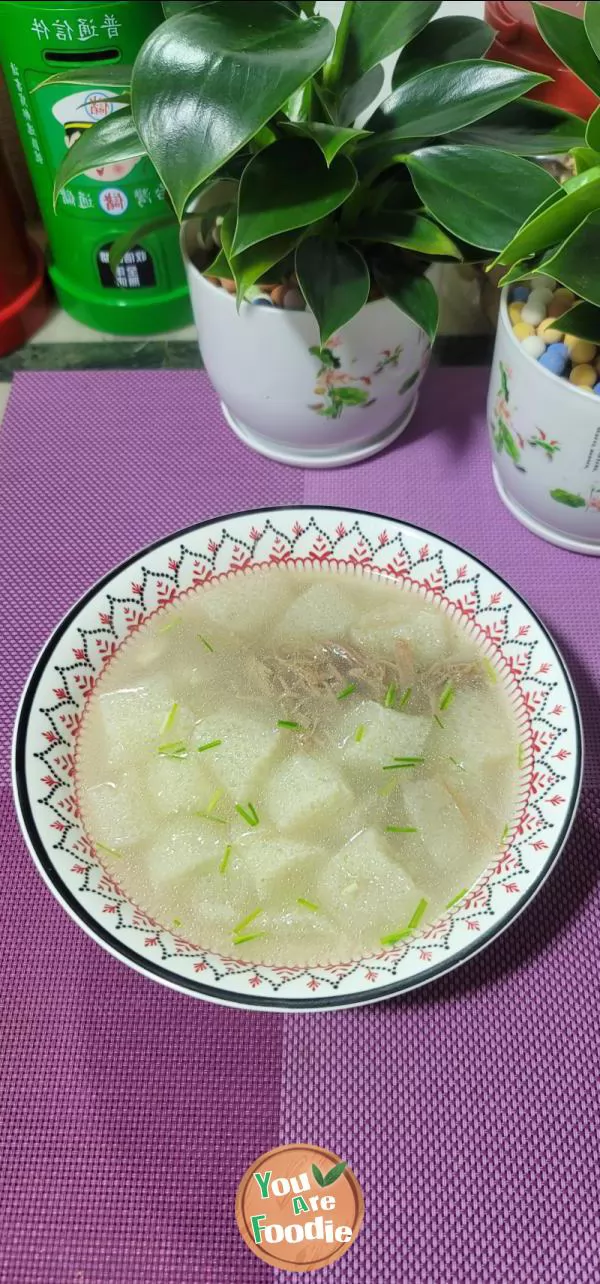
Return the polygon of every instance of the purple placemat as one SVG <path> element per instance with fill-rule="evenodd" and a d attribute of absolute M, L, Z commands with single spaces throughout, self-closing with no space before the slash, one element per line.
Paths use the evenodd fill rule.
<path fill-rule="evenodd" d="M 396 447 L 359 467 L 320 474 L 287 469 L 252 455 L 228 432 L 206 378 L 196 372 L 47 373 L 16 376 L 0 443 L 0 534 L 6 610 L 0 637 L 0 832 L 2 839 L 0 930 L 7 979 L 1 1012 L 3 1128 L 0 1278 L 8 1284 L 241 1284 L 279 1278 L 247 1253 L 235 1229 L 233 1202 L 237 1182 L 251 1159 L 275 1143 L 311 1140 L 337 1150 L 351 1162 L 365 1188 L 367 1216 L 358 1244 L 328 1274 L 352 1284 L 522 1284 L 589 1284 L 600 1279 L 596 1091 L 599 1053 L 597 852 L 600 823 L 600 603 L 598 562 L 546 546 L 515 524 L 494 496 L 484 429 L 485 371 L 432 372 L 414 425 Z M 164 990 L 109 957 L 71 922 L 41 884 L 18 833 L 8 790 L 8 743 L 17 697 L 38 647 L 73 600 L 120 558 L 173 529 L 234 509 L 291 502 L 344 503 L 415 521 L 463 544 L 507 577 L 545 619 L 566 651 L 584 706 L 588 750 L 586 791 L 567 854 L 531 909 L 481 957 L 419 994 L 369 1010 L 287 1017 L 221 1010 Z"/>

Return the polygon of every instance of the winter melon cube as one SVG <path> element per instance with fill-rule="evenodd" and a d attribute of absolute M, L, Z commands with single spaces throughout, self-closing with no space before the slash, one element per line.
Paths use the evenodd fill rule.
<path fill-rule="evenodd" d="M 109 765 L 124 765 L 138 755 L 158 744 L 162 728 L 174 702 L 172 689 L 167 681 L 161 678 L 150 679 L 143 685 L 106 692 L 101 688 L 97 704 L 105 739 Z M 180 711 L 177 732 L 178 738 L 191 729 L 193 718 Z"/>
<path fill-rule="evenodd" d="M 325 641 L 340 637 L 349 631 L 355 617 L 356 609 L 349 596 L 333 576 L 324 574 L 321 582 L 314 585 L 296 599 L 283 616 L 277 634 L 278 640 L 288 645 Z"/>
<path fill-rule="evenodd" d="M 152 883 L 157 886 L 182 878 L 194 871 L 208 871 L 217 863 L 222 852 L 223 842 L 220 827 L 200 818 L 182 818 L 163 823 L 147 854 L 147 870 Z"/>
<path fill-rule="evenodd" d="M 252 880 L 260 899 L 292 890 L 299 873 L 304 879 L 317 858 L 316 848 L 307 843 L 287 838 L 261 836 L 259 832 L 244 835 L 235 845 L 235 850 L 246 873 Z"/>
<path fill-rule="evenodd" d="M 281 749 L 281 742 L 276 733 L 275 727 L 259 714 L 241 709 L 222 709 L 205 717 L 197 724 L 194 734 L 194 744 L 201 746 L 216 740 L 222 742 L 213 748 L 202 752 L 210 756 L 209 767 L 219 783 L 230 793 L 234 801 L 243 803 L 252 800 L 252 796 L 267 768 Z"/>
<path fill-rule="evenodd" d="M 263 631 L 285 609 L 293 594 L 292 577 L 283 569 L 274 568 L 270 574 L 267 589 L 263 577 L 252 573 L 241 573 L 207 586 L 199 591 L 194 600 L 188 600 L 186 611 L 192 607 L 197 623 L 210 641 L 210 629 L 216 629 L 219 634 L 243 637 Z"/>
<path fill-rule="evenodd" d="M 409 875 L 393 857 L 388 843 L 384 836 L 373 827 L 360 832 L 331 858 L 319 882 L 317 898 L 327 911 L 359 934 L 400 930 L 406 926 L 420 899 L 420 894 Z"/>
<path fill-rule="evenodd" d="M 495 706 L 493 719 L 485 713 L 490 698 L 485 690 L 461 688 L 456 693 L 452 702 L 442 715 L 443 728 L 436 728 L 432 744 L 436 751 L 459 761 L 469 776 L 492 782 L 498 769 L 504 765 L 516 762 L 516 740 L 514 727 L 511 723 L 507 709 L 506 716 Z"/>
<path fill-rule="evenodd" d="M 436 871 L 451 876 L 457 871 L 463 869 L 473 848 L 473 834 L 468 825 L 465 818 L 452 797 L 441 783 L 433 779 L 421 780 L 412 779 L 402 781 L 405 811 L 408 822 L 417 829 L 426 850 Z"/>
<path fill-rule="evenodd" d="M 431 719 L 388 708 L 373 701 L 363 701 L 357 707 L 345 709 L 339 730 L 343 744 L 342 755 L 349 764 L 380 769 L 397 757 L 423 757 L 427 739 L 431 730 Z M 356 734 L 360 727 L 359 739 Z"/>
<path fill-rule="evenodd" d="M 153 820 L 148 807 L 148 800 L 137 775 L 130 771 L 118 783 L 104 782 L 87 789 L 82 796 L 83 812 L 92 838 L 108 846 L 117 849 L 142 842 L 152 831 Z"/>
<path fill-rule="evenodd" d="M 207 808 L 217 789 L 216 782 L 203 758 L 192 748 L 186 758 L 171 758 L 157 754 L 148 767 L 146 777 L 146 786 L 156 808 L 161 815 L 171 815 L 180 811 L 201 811 Z"/>
<path fill-rule="evenodd" d="M 392 659 L 397 657 L 397 643 L 404 642 L 410 646 L 413 658 L 418 668 L 423 668 L 446 655 L 451 641 L 450 626 L 446 615 L 438 607 L 426 605 L 408 593 L 404 602 L 400 595 L 397 607 L 386 606 L 383 610 L 362 615 L 356 622 L 352 632 L 352 639 L 371 655 L 375 654 Z"/>
<path fill-rule="evenodd" d="M 273 773 L 268 785 L 266 797 L 266 809 L 271 820 L 284 833 L 317 827 L 323 822 L 333 819 L 335 815 L 350 807 L 353 801 L 353 794 L 339 770 L 323 759 L 299 754 L 284 761 Z"/>

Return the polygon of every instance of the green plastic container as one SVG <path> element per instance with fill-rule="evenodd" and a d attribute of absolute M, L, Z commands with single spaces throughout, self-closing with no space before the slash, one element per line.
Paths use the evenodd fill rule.
<path fill-rule="evenodd" d="M 75 318 L 97 329 L 124 334 L 146 334 L 178 327 L 191 321 L 191 310 L 179 244 L 178 221 L 139 238 L 113 275 L 107 260 L 115 236 L 168 212 L 161 180 L 147 157 L 89 171 L 72 181 L 61 194 L 55 212 L 52 197 L 54 175 L 66 150 L 84 130 L 114 109 L 110 100 L 120 92 L 103 84 L 102 69 L 120 62 L 131 64 L 145 38 L 164 18 L 161 4 L 148 0 L 116 0 L 106 3 L 95 0 L 65 0 L 61 3 L 23 0 L 5 0 L 0 6 L 0 57 L 49 240 L 50 257 L 49 272 L 60 303 Z M 34 92 L 38 85 L 55 72 L 82 67 L 97 67 L 98 80 L 91 86 L 51 85 Z"/>

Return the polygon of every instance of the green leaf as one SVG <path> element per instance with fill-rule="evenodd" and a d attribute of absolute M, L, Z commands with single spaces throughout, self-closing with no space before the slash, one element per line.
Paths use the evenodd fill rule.
<path fill-rule="evenodd" d="M 138 225 L 134 228 L 130 227 L 114 240 L 109 251 L 109 266 L 114 275 L 123 257 L 133 246 L 138 244 L 141 238 L 146 236 L 165 227 L 178 227 L 173 212 L 159 216 Z"/>
<path fill-rule="evenodd" d="M 441 17 L 429 24 L 407 44 L 401 53 L 393 73 L 392 82 L 393 88 L 426 69 L 458 61 L 482 58 L 493 43 L 495 32 L 488 24 L 475 17 L 461 16 Z"/>
<path fill-rule="evenodd" d="M 325 344 L 328 338 L 361 310 L 368 298 L 370 286 L 370 277 L 368 267 L 359 251 L 351 245 L 320 236 L 309 236 L 300 243 L 296 250 L 295 268 L 300 288 L 319 325 L 321 344 Z"/>
<path fill-rule="evenodd" d="M 600 273 L 598 269 L 598 258 L 600 242 L 600 210 L 597 209 L 586 217 L 556 251 L 552 251 L 540 264 L 540 271 L 548 273 L 583 299 L 600 307 Z"/>
<path fill-rule="evenodd" d="M 348 36 L 341 72 L 341 83 L 346 86 L 354 83 L 376 63 L 388 56 L 394 54 L 417 34 L 430 20 L 440 7 L 438 3 L 421 0 L 417 4 L 410 0 L 398 0 L 394 3 L 377 0 L 358 0 L 352 6 Z"/>
<path fill-rule="evenodd" d="M 535 260 L 520 261 L 508 270 L 501 279 L 500 284 L 505 285 L 518 282 L 529 279 L 542 258 Z"/>
<path fill-rule="evenodd" d="M 353 239 L 388 243 L 399 246 L 430 257 L 448 257 L 460 259 L 462 255 L 455 244 L 440 227 L 429 219 L 418 214 L 384 211 L 370 217 L 368 213 L 358 221 L 357 227 L 351 234 Z"/>
<path fill-rule="evenodd" d="M 410 155 L 407 162 L 416 190 L 432 216 L 451 232 L 467 242 L 491 250 L 500 250 L 537 206 L 552 193 L 560 194 L 560 187 L 547 172 L 533 163 L 500 150 L 495 151 L 491 166 L 489 153 L 485 148 L 447 145 L 425 148 Z"/>
<path fill-rule="evenodd" d="M 324 1183 L 325 1186 L 331 1186 L 342 1174 L 347 1166 L 347 1161 L 341 1161 L 330 1169 L 325 1176 Z"/>
<path fill-rule="evenodd" d="M 355 406 L 363 404 L 369 400 L 369 393 L 363 389 L 351 388 L 334 388 L 330 390 L 330 394 L 335 401 L 343 405 Z"/>
<path fill-rule="evenodd" d="M 556 319 L 556 327 L 564 333 L 582 338 L 596 344 L 600 345 L 600 308 L 586 302 L 578 302 L 570 309 Z"/>
<path fill-rule="evenodd" d="M 380 246 L 372 257 L 373 275 L 382 292 L 404 313 L 425 330 L 431 343 L 434 340 L 438 323 L 438 302 L 436 293 L 430 281 L 424 276 L 414 276 L 407 271 L 405 257 L 401 249 L 393 246 Z"/>
<path fill-rule="evenodd" d="M 581 147 L 574 147 L 570 149 L 570 153 L 575 163 L 576 174 L 579 175 L 590 169 L 600 165 L 600 152 L 592 149 L 586 146 Z"/>
<path fill-rule="evenodd" d="M 34 92 L 48 85 L 62 83 L 85 86 L 90 85 L 97 87 L 100 79 L 103 86 L 107 88 L 126 87 L 130 86 L 133 69 L 131 65 L 119 63 L 115 65 L 102 65 L 102 70 L 100 75 L 98 65 L 77 67 L 57 73 L 39 82 L 34 88 Z"/>
<path fill-rule="evenodd" d="M 337 116 L 341 125 L 353 125 L 357 117 L 368 109 L 379 94 L 383 86 L 385 77 L 384 69 L 380 63 L 375 63 L 355 84 L 351 85 L 341 98 L 337 112 Z"/>
<path fill-rule="evenodd" d="M 90 128 L 84 131 L 70 149 L 66 152 L 55 176 L 54 189 L 54 198 L 55 202 L 61 189 L 75 177 L 89 169 L 143 155 L 145 149 L 133 122 L 131 112 L 126 107 L 109 114 Z"/>
<path fill-rule="evenodd" d="M 600 167 L 595 167 L 567 181 L 560 189 L 560 197 L 541 210 L 534 211 L 532 215 L 502 250 L 499 260 L 508 265 L 553 246 L 574 230 L 586 215 L 600 206 Z"/>
<path fill-rule="evenodd" d="M 319 149 L 309 139 L 278 140 L 254 156 L 248 164 L 241 178 L 238 197 L 238 219 L 232 252 L 238 253 L 252 245 L 275 234 L 319 221 L 344 202 L 356 185 L 356 171 L 348 158 L 339 154 L 329 167 Z"/>
<path fill-rule="evenodd" d="M 596 2 L 592 3 L 587 2 L 584 9 L 584 21 L 587 37 L 598 59 L 600 59 L 600 12 Z"/>
<path fill-rule="evenodd" d="M 597 107 L 588 120 L 585 138 L 586 142 L 588 148 L 592 149 L 596 152 L 600 151 L 600 106 Z"/>
<path fill-rule="evenodd" d="M 532 3 L 535 19 L 540 32 L 546 43 L 563 63 L 597 95 L 600 95 L 600 65 L 588 39 L 584 22 L 568 13 L 536 3 Z"/>
<path fill-rule="evenodd" d="M 294 249 L 302 233 L 300 228 L 270 238 L 254 245 L 241 253 L 232 255 L 229 261 L 233 277 L 236 283 L 238 303 L 243 299 L 247 290 Z"/>
<path fill-rule="evenodd" d="M 330 164 L 340 150 L 348 144 L 361 138 L 368 136 L 368 131 L 342 127 L 324 123 L 308 122 L 290 122 L 281 126 L 286 133 L 298 134 L 312 139 L 318 146 L 322 152 L 328 165 Z"/>
<path fill-rule="evenodd" d="M 216 1 L 174 16 L 158 26 L 146 40 L 135 62 L 132 80 L 132 106 L 135 122 L 147 150 L 180 215 L 192 192 L 262 128 L 296 90 L 320 68 L 332 48 L 334 33 L 331 24 L 321 17 L 299 18 L 281 4 L 260 0 L 250 5 L 242 0 Z"/>
<path fill-rule="evenodd" d="M 321 1171 L 317 1165 L 313 1163 L 312 1166 L 312 1172 L 318 1185 L 321 1187 L 325 1187 L 325 1180 L 323 1175 Z"/>
<path fill-rule="evenodd" d="M 390 138 L 401 139 L 452 133 L 493 112 L 527 92 L 549 78 L 501 64 L 476 60 L 468 60 L 459 63 L 428 69 L 395 89 L 369 120 L 370 128 Z"/>
<path fill-rule="evenodd" d="M 551 497 L 557 502 L 573 508 L 579 508 L 586 507 L 586 501 L 581 495 L 572 493 L 561 488 L 557 488 L 550 491 Z"/>
<path fill-rule="evenodd" d="M 498 148 L 523 156 L 536 156 L 556 154 L 563 154 L 584 141 L 586 125 L 584 121 L 579 118 L 552 106 L 527 99 L 522 99 L 503 108 L 453 135 L 452 142 Z"/>

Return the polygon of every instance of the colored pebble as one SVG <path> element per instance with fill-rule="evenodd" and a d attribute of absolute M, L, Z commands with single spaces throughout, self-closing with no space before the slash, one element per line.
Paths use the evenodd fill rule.
<path fill-rule="evenodd" d="M 565 287 L 560 287 L 554 292 L 553 299 L 561 301 L 565 309 L 572 306 L 576 300 L 575 296 L 572 291 L 571 291 Z"/>
<path fill-rule="evenodd" d="M 600 396 L 600 381 L 595 384 L 593 388 L 593 392 L 597 395 Z"/>
<path fill-rule="evenodd" d="M 565 304 L 564 300 L 554 295 L 547 307 L 548 317 L 553 318 L 560 316 L 568 309 L 568 304 Z"/>
<path fill-rule="evenodd" d="M 556 284 L 555 280 L 547 274 L 542 273 L 540 274 L 536 274 L 532 281 L 532 288 L 535 289 L 540 288 L 549 289 L 551 294 L 554 291 Z"/>
<path fill-rule="evenodd" d="M 514 326 L 520 319 L 524 304 L 521 302 L 511 302 L 508 307 L 508 311 L 511 322 Z"/>
<path fill-rule="evenodd" d="M 563 332 L 552 325 L 552 318 L 549 317 L 540 323 L 537 330 L 538 335 L 548 344 L 561 342 L 563 338 Z"/>
<path fill-rule="evenodd" d="M 305 306 L 304 297 L 298 289 L 292 287 L 287 290 L 283 303 L 283 308 L 290 310 L 304 310 Z"/>
<path fill-rule="evenodd" d="M 283 305 L 287 287 L 283 285 L 277 285 L 271 292 L 271 302 L 278 307 L 282 307 Z"/>
<path fill-rule="evenodd" d="M 234 281 L 225 278 L 221 278 L 221 284 L 227 293 L 232 294 L 236 294 L 236 286 Z"/>
<path fill-rule="evenodd" d="M 513 328 L 514 337 L 521 342 L 525 339 L 534 335 L 535 331 L 533 326 L 523 321 L 518 321 Z"/>
<path fill-rule="evenodd" d="M 553 343 L 547 347 L 545 352 L 539 359 L 538 364 L 544 368 L 555 374 L 560 375 L 564 374 L 569 357 L 569 351 L 564 343 Z"/>
<path fill-rule="evenodd" d="M 259 306 L 271 308 L 273 306 L 269 297 L 262 294 L 257 297 L 250 300 L 253 307 L 254 306 Z"/>
<path fill-rule="evenodd" d="M 531 305 L 543 306 L 545 312 L 547 305 L 553 296 L 553 292 L 552 289 L 534 286 L 527 302 Z"/>
<path fill-rule="evenodd" d="M 521 316 L 521 321 L 536 327 L 546 318 L 546 306 L 543 304 L 534 304 L 532 301 L 532 295 L 526 304 L 524 304 Z"/>
<path fill-rule="evenodd" d="M 569 377 L 571 382 L 577 386 L 590 388 L 594 387 L 597 377 L 597 372 L 593 366 L 589 364 L 581 364 L 573 367 Z"/>
<path fill-rule="evenodd" d="M 576 365 L 583 363 L 588 364 L 592 362 L 596 355 L 597 351 L 597 346 L 590 342 L 575 336 L 565 334 L 564 341 L 570 351 L 571 360 Z"/>
<path fill-rule="evenodd" d="M 522 341 L 522 349 L 530 356 L 536 360 L 546 351 L 546 345 L 543 340 L 539 336 L 534 334 L 527 337 Z"/>
<path fill-rule="evenodd" d="M 525 302 L 529 296 L 529 288 L 524 285 L 516 285 L 513 289 L 512 295 L 513 301 L 520 302 Z"/>

